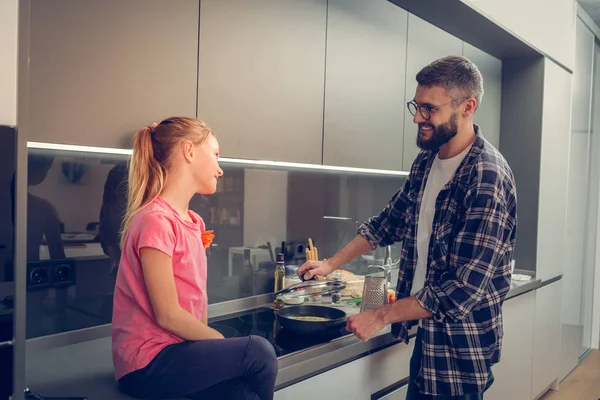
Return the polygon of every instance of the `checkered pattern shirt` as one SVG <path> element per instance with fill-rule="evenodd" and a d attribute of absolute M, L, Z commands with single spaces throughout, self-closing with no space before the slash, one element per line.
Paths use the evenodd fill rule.
<path fill-rule="evenodd" d="M 502 155 L 481 136 L 479 127 L 475 125 L 477 135 L 474 143 L 448 184 L 441 191 L 436 202 L 428 257 L 425 287 L 414 295 L 422 307 L 432 313 L 433 317 L 422 321 L 423 334 L 421 369 L 415 380 L 423 393 L 433 395 L 459 395 L 482 392 L 488 379 L 491 366 L 499 361 L 503 336 L 502 315 L 502 304 L 510 288 L 511 275 L 510 266 L 515 242 L 517 225 L 515 184 L 512 172 Z M 368 240 L 374 248 L 402 241 L 400 267 L 396 295 L 398 299 L 410 296 L 413 278 L 417 262 L 417 229 L 420 206 L 427 178 L 437 153 L 422 150 L 413 164 L 407 180 L 380 214 L 370 219 L 359 228 L 358 233 Z M 392 325 L 392 332 L 408 344 L 408 330 L 419 321 L 408 321 Z"/>

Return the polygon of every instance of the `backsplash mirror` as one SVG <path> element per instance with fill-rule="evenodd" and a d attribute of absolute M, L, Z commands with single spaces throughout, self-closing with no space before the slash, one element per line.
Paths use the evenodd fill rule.
<path fill-rule="evenodd" d="M 304 247 L 310 237 L 318 249 L 320 259 L 330 257 L 355 236 L 358 224 L 380 211 L 405 180 L 405 176 L 351 171 L 309 170 L 290 167 L 240 164 L 233 162 L 221 162 L 224 174 L 219 183 L 217 193 L 207 196 L 195 195 L 189 207 L 200 214 L 210 230 L 214 230 L 215 238 L 208 252 L 208 296 L 211 304 L 273 292 L 273 257 L 285 242 L 287 264 L 300 265 L 304 260 Z M 112 312 L 112 296 L 120 252 L 118 245 L 120 227 L 126 201 L 127 155 L 103 154 L 88 152 L 29 148 L 28 169 L 28 262 L 27 337 L 31 338 L 110 323 Z M 382 263 L 383 251 L 376 251 L 343 267 L 357 274 L 365 274 L 369 264 Z M 244 276 L 242 268 L 244 249 L 249 249 L 254 272 L 252 279 Z M 393 248 L 393 258 L 398 259 L 399 245 Z"/>

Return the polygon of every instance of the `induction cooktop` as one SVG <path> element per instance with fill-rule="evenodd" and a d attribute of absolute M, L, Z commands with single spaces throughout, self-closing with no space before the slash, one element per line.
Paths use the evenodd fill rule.
<path fill-rule="evenodd" d="M 270 308 L 264 307 L 248 311 L 210 319 L 209 326 L 218 331 L 226 338 L 254 335 L 263 337 L 269 341 L 275 349 L 277 356 L 280 357 L 304 350 L 317 345 L 326 343 L 332 340 L 352 334 L 343 327 L 321 335 L 315 336 L 300 335 L 281 327 L 277 320 L 276 311 Z"/>

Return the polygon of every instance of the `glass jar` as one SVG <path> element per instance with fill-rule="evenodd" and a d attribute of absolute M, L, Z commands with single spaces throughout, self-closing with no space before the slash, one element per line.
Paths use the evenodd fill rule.
<path fill-rule="evenodd" d="M 331 303 L 334 304 L 340 304 L 341 298 L 341 294 L 339 290 L 336 290 L 331 293 Z M 341 272 L 335 270 L 332 274 L 332 280 L 335 282 L 340 282 L 341 280 Z"/>
<path fill-rule="evenodd" d="M 285 268 L 286 273 L 285 274 L 284 283 L 283 287 L 286 288 L 299 283 L 303 281 L 298 277 L 297 272 L 297 271 L 299 267 L 295 265 L 286 265 Z"/>

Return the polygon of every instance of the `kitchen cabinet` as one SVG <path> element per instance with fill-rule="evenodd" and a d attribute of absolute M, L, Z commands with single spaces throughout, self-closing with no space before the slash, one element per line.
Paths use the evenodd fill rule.
<path fill-rule="evenodd" d="M 536 294 L 534 328 L 533 355 L 533 362 L 531 392 L 531 399 L 537 398 L 553 385 L 553 389 L 557 389 L 561 363 L 564 361 L 560 358 L 561 344 L 561 316 L 560 307 L 556 306 L 561 304 L 562 288 L 562 279 L 538 289 Z"/>
<path fill-rule="evenodd" d="M 501 101 L 502 77 L 502 61 L 467 43 L 464 43 L 463 50 L 463 56 L 471 60 L 478 68 L 482 75 L 484 83 L 484 94 L 483 99 L 473 117 L 473 121 L 481 127 L 484 137 L 497 149 L 499 149 L 500 137 Z"/>
<path fill-rule="evenodd" d="M 30 108 L 30 129 L 27 140 L 123 148 L 131 148 L 133 134 L 140 128 L 173 115 L 195 117 L 198 43 L 198 0 L 171 1 L 167 0 L 91 0 L 87 1 L 69 0 L 31 0 L 30 59 L 30 87 L 28 92 Z"/>
<path fill-rule="evenodd" d="M 249 159 L 260 159 L 321 164 L 322 160 L 322 144 L 327 0 L 304 1 L 284 0 L 202 0 L 200 14 L 200 35 L 198 71 L 198 116 L 214 129 L 219 140 L 222 156 Z"/>
<path fill-rule="evenodd" d="M 570 68 L 574 67 L 573 50 L 574 27 L 577 11 L 577 2 L 572 0 L 555 0 L 543 3 L 538 0 L 520 0 L 516 1 L 496 0 L 461 0 L 465 3 L 494 23 L 516 36 L 521 40 L 536 48 Z"/>
<path fill-rule="evenodd" d="M 323 373 L 280 390 L 275 393 L 275 400 L 297 400 L 310 398 L 315 399 L 370 399 L 371 395 L 407 377 L 409 373 L 409 362 L 414 346 L 414 338 L 407 345 L 400 343 Z"/>
<path fill-rule="evenodd" d="M 325 95 L 323 164 L 354 167 L 402 170 L 403 129 L 405 116 L 404 109 L 407 27 L 408 12 L 385 0 L 329 0 L 327 19 L 327 45 Z"/>
<path fill-rule="evenodd" d="M 461 40 L 427 22 L 412 14 L 409 14 L 408 21 L 408 37 L 406 63 L 405 101 L 402 109 L 405 115 L 404 126 L 403 151 L 403 169 L 407 171 L 409 170 L 418 153 L 418 148 L 416 144 L 417 127 L 406 107 L 406 102 L 411 101 L 414 97 L 417 84 L 415 77 L 418 72 L 424 67 L 436 59 L 450 55 L 461 55 L 463 44 Z"/>
<path fill-rule="evenodd" d="M 598 192 L 597 157 L 591 157 L 597 153 L 596 144 L 598 135 L 591 123 L 596 116 L 591 100 L 593 96 L 595 34 L 578 18 L 575 51 L 576 62 L 572 82 L 571 118 L 569 153 L 565 258 L 570 262 L 564 264 L 562 282 L 563 289 L 562 298 L 562 321 L 563 329 L 561 339 L 562 354 L 560 378 L 564 377 L 578 365 L 585 336 L 585 347 L 591 346 L 591 339 L 588 339 L 591 312 L 588 308 L 594 301 L 586 295 L 593 292 L 593 278 L 596 265 L 596 224 L 588 222 L 597 220 L 598 201 L 595 196 Z M 597 104 L 597 97 L 592 101 Z"/>
<path fill-rule="evenodd" d="M 544 77 L 542 127 L 540 161 L 538 216 L 537 264 L 536 275 L 544 281 L 556 277 L 562 274 L 564 264 L 567 260 L 565 256 L 566 250 L 566 223 L 569 164 L 570 121 L 569 104 L 571 97 L 571 74 L 548 59 L 544 60 Z"/>
<path fill-rule="evenodd" d="M 500 362 L 492 367 L 495 381 L 485 395 L 485 400 L 530 400 L 532 376 L 532 366 L 534 338 L 534 321 L 536 301 L 536 292 L 532 291 L 508 300 L 503 305 L 503 319 L 504 335 Z"/>

